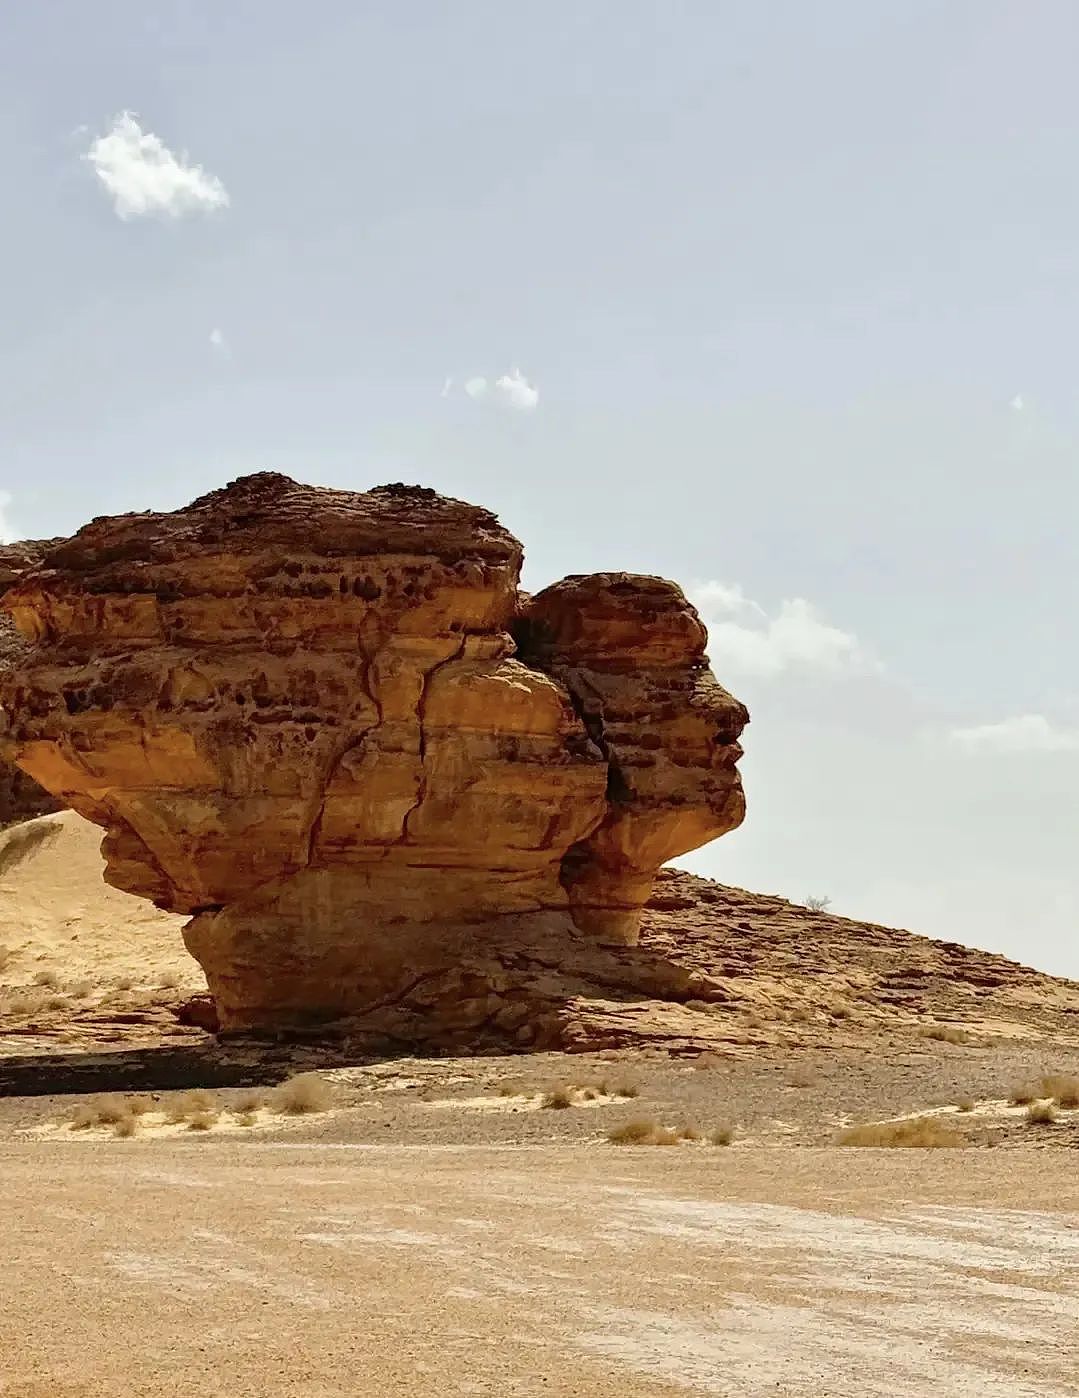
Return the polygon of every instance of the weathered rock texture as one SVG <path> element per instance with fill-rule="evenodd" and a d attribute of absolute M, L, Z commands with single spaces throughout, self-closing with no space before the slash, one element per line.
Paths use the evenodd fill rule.
<path fill-rule="evenodd" d="M 0 828 L 59 810 L 63 804 L 16 766 L 0 757 Z M 36 566 L 48 551 L 59 543 L 58 539 L 44 541 L 25 541 L 10 545 L 0 545 L 0 598 L 31 568 Z M 26 648 L 9 615 L 0 610 L 0 672 L 17 664 Z"/>
<path fill-rule="evenodd" d="M 104 828 L 108 882 L 189 917 L 184 939 L 205 970 L 225 1027 L 263 1026 L 316 1016 L 370 1013 L 424 979 L 445 986 L 435 1019 L 476 998 L 468 985 L 444 981 L 463 956 L 526 947 L 557 966 L 589 942 L 632 945 L 659 864 L 737 826 L 745 812 L 736 765 L 746 712 L 712 677 L 704 655 L 705 629 L 678 587 L 658 579 L 619 574 L 571 578 L 527 600 L 517 593 L 522 548 L 489 512 L 416 488 L 391 485 L 360 494 L 310 488 L 273 473 L 244 478 L 178 512 L 98 519 L 48 553 L 3 599 L 28 647 L 0 680 L 5 752 L 58 798 Z"/>

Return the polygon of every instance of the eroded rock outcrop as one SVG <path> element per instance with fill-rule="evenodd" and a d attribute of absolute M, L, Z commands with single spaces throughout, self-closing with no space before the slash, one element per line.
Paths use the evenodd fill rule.
<path fill-rule="evenodd" d="M 63 804 L 19 768 L 0 756 L 0 828 L 59 810 Z M 61 541 L 54 539 L 45 541 L 28 541 L 0 546 L 0 598 L 30 569 L 38 564 L 47 552 Z M 9 615 L 0 610 L 0 672 L 17 664 L 26 648 Z"/>
<path fill-rule="evenodd" d="M 52 550 L 3 599 L 27 645 L 14 668 L 0 674 L 4 751 L 59 799 L 104 828 L 108 882 L 189 917 L 184 939 L 205 970 L 225 1027 L 277 1025 L 308 1016 L 370 1015 L 426 983 L 440 988 L 427 1013 L 444 1021 L 475 997 L 452 973 L 490 951 L 503 967 L 516 948 L 557 965 L 588 944 L 632 944 L 659 864 L 737 826 L 744 810 L 736 764 L 746 711 L 714 681 L 704 656 L 705 630 L 674 584 L 623 574 L 571 578 L 527 600 L 517 593 L 522 547 L 489 512 L 415 487 L 385 486 L 363 494 L 317 489 L 268 473 L 247 477 L 176 512 L 98 519 Z M 488 982 L 465 1017 L 505 1014 Z M 506 1017 L 506 1033 L 519 1033 L 529 1011 L 520 1005 Z"/>

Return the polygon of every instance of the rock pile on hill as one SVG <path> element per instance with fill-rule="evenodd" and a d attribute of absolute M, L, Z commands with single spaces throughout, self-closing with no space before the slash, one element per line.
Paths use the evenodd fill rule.
<path fill-rule="evenodd" d="M 240 480 L 176 512 L 97 519 L 19 576 L 3 600 L 26 644 L 0 674 L 0 749 L 64 803 L 104 828 L 108 882 L 189 918 L 184 939 L 205 970 L 224 1027 L 264 1027 L 346 1015 L 365 1017 L 406 1000 L 434 1023 L 497 1021 L 507 1035 L 538 1034 L 528 1006 L 504 1003 L 496 985 L 517 954 L 533 967 L 604 959 L 599 947 L 632 947 L 660 864 L 738 826 L 745 810 L 736 764 L 746 711 L 710 674 L 704 627 L 676 584 L 622 573 L 569 578 L 528 599 L 518 591 L 522 547 L 489 512 L 416 487 L 384 486 L 364 494 L 312 488 L 266 472 Z M 465 965 L 496 968 L 466 985 Z"/>

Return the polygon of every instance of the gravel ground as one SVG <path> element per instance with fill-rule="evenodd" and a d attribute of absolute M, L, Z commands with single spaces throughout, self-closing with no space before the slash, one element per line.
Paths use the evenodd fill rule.
<path fill-rule="evenodd" d="M 1079 1321 L 1079 1200 L 1072 1157 L 1065 1151 L 966 1152 L 957 1172 L 955 1152 L 593 1147 L 357 1146 L 199 1136 L 172 1141 L 23 1142 L 0 1145 L 0 1234 L 4 1239 L 5 1302 L 0 1323 L 0 1392 L 7 1398 L 177 1398 L 257 1395 L 321 1398 L 346 1394 L 578 1395 L 582 1398 L 673 1398 L 677 1394 L 842 1398 L 901 1393 L 1056 1398 L 1077 1393 L 1074 1338 Z"/>

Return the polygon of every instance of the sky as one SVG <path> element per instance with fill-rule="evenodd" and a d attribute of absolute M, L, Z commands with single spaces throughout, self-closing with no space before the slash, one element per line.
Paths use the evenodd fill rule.
<path fill-rule="evenodd" d="M 307 482 L 359 489 L 401 479 L 494 508 L 526 545 L 525 585 L 534 590 L 567 573 L 619 568 L 678 579 L 709 622 L 714 672 L 752 711 L 742 766 L 750 810 L 743 828 L 679 862 L 727 882 L 792 898 L 829 897 L 834 911 L 1002 952 L 1049 970 L 1079 976 L 1079 650 L 1071 643 L 1079 597 L 1074 541 L 1079 515 L 1079 183 L 1072 167 L 1079 140 L 1079 9 L 1069 0 L 586 0 L 545 5 L 329 0 L 57 0 L 6 8 L 0 29 L 2 219 L 0 223 L 0 537 L 67 534 L 96 514 L 177 506 L 248 471 L 276 468 Z"/>

